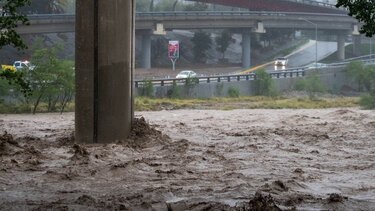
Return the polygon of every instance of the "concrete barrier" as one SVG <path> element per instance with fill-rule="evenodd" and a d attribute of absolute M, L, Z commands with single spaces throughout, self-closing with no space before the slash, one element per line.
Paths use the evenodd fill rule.
<path fill-rule="evenodd" d="M 248 81 L 239 81 L 221 82 L 201 83 L 192 85 L 164 86 L 153 86 L 153 96 L 160 98 L 172 96 L 172 92 L 178 92 L 178 96 L 182 98 L 200 98 L 223 97 L 228 96 L 228 90 L 231 88 L 238 90 L 241 96 L 250 96 L 255 95 L 255 84 L 253 79 Z M 295 82 L 313 74 L 317 74 L 328 92 L 336 93 L 344 87 L 348 87 L 355 89 L 354 84 L 352 79 L 348 78 L 344 72 L 342 67 L 338 67 L 336 68 L 327 68 L 316 70 L 307 70 L 305 77 L 281 78 L 273 78 L 274 83 L 273 84 L 277 92 L 281 94 L 293 90 Z M 135 96 L 141 96 L 143 92 L 144 87 L 139 87 L 135 89 Z"/>

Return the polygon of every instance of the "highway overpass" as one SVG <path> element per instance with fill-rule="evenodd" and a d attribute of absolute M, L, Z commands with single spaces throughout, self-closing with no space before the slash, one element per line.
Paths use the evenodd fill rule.
<path fill-rule="evenodd" d="M 143 68 L 151 68 L 151 43 L 150 39 L 153 34 L 163 34 L 164 30 L 183 29 L 189 30 L 192 29 L 221 29 L 230 28 L 242 31 L 243 41 L 243 59 L 242 61 L 244 69 L 250 67 L 250 33 L 257 32 L 261 33 L 266 32 L 267 28 L 303 30 L 314 30 L 316 24 L 319 31 L 326 31 L 337 36 L 339 54 L 342 61 L 345 57 L 344 50 L 344 41 L 347 35 L 351 34 L 358 23 L 356 20 L 343 13 L 330 14 L 328 13 L 309 13 L 293 12 L 239 11 L 196 11 L 192 12 L 153 12 L 137 13 L 135 26 L 137 35 L 142 36 L 143 44 L 142 48 L 143 56 L 141 64 Z M 71 14 L 43 15 L 29 15 L 30 25 L 26 26 L 18 26 L 17 31 L 21 34 L 54 33 L 75 32 L 75 15 Z M 163 28 L 156 30 L 157 26 L 161 26 Z"/>
<path fill-rule="evenodd" d="M 319 30 L 335 30 L 352 32 L 353 26 L 358 24 L 357 20 L 345 14 L 309 13 L 294 12 L 236 11 L 197 11 L 195 12 L 148 12 L 136 14 L 136 30 L 154 30 L 158 23 L 162 23 L 165 30 L 184 29 L 240 28 L 257 28 L 260 21 L 265 28 L 313 29 L 314 25 L 310 24 L 302 19 L 306 19 L 315 23 L 318 25 Z M 71 14 L 41 14 L 39 15 L 29 15 L 30 25 L 21 25 L 17 28 L 17 32 L 21 34 L 59 33 L 66 32 L 75 32 L 75 15 Z"/>

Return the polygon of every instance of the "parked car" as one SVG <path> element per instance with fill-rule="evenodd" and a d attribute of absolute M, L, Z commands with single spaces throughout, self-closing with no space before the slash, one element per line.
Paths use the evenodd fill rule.
<path fill-rule="evenodd" d="M 286 66 L 288 62 L 288 59 L 284 57 L 280 57 L 276 59 L 275 62 L 275 66 Z"/>
<path fill-rule="evenodd" d="M 323 63 L 316 63 L 314 62 L 306 66 L 307 69 L 317 69 L 324 68 L 328 67 L 328 65 Z"/>
<path fill-rule="evenodd" d="M 35 66 L 33 65 L 28 61 L 16 61 L 13 63 L 13 67 L 17 69 L 17 70 L 22 69 L 30 70 L 34 70 Z"/>
<path fill-rule="evenodd" d="M 188 78 L 197 77 L 197 75 L 194 71 L 190 70 L 185 70 L 181 71 L 181 72 L 177 74 L 176 78 L 180 79 L 184 78 Z"/>

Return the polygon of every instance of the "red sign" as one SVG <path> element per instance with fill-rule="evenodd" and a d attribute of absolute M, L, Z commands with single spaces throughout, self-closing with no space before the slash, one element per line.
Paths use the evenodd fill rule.
<path fill-rule="evenodd" d="M 178 59 L 179 57 L 179 41 L 169 41 L 168 48 L 168 57 L 171 59 Z"/>

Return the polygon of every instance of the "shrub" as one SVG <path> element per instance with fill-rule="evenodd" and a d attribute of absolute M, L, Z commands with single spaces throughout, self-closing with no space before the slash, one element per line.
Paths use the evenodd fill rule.
<path fill-rule="evenodd" d="M 228 92 L 228 96 L 234 98 L 238 98 L 240 96 L 239 89 L 234 87 L 229 87 Z"/>
<path fill-rule="evenodd" d="M 188 77 L 187 79 L 186 77 L 185 84 L 187 86 L 194 86 L 198 84 L 199 83 L 199 79 L 195 77 Z"/>
<path fill-rule="evenodd" d="M 222 96 L 223 94 L 224 84 L 222 82 L 218 82 L 216 85 L 215 94 L 217 96 Z"/>
<path fill-rule="evenodd" d="M 273 81 L 271 77 L 265 70 L 266 69 L 260 69 L 256 71 L 255 70 L 256 80 L 254 81 L 255 87 L 255 94 L 258 95 L 262 95 L 269 96 L 276 93 L 273 89 Z"/>
<path fill-rule="evenodd" d="M 300 79 L 296 81 L 294 85 L 294 89 L 300 91 L 306 91 L 308 94 L 310 99 L 312 100 L 316 99 L 316 93 L 321 93 L 325 92 L 325 88 L 320 79 L 318 75 L 314 74 L 310 75 L 309 75 L 304 79 Z"/>
<path fill-rule="evenodd" d="M 176 81 L 174 79 L 172 86 L 170 90 L 168 90 L 167 96 L 170 98 L 180 98 L 180 88 L 178 86 Z"/>
<path fill-rule="evenodd" d="M 199 83 L 199 79 L 195 77 L 189 77 L 185 79 L 185 84 L 184 91 L 187 97 L 194 97 L 194 87 Z"/>
<path fill-rule="evenodd" d="M 143 79 L 142 87 L 142 91 L 141 91 L 142 93 L 141 94 L 142 96 L 153 97 L 153 91 L 154 93 L 153 84 L 151 80 L 146 80 L 148 79 L 144 80 Z"/>
<path fill-rule="evenodd" d="M 364 109 L 374 109 L 375 107 L 375 97 L 369 94 L 365 94 L 367 95 L 362 95 L 360 98 L 359 105 Z"/>
<path fill-rule="evenodd" d="M 357 85 L 357 90 L 361 92 L 364 87 L 366 91 L 370 91 L 372 77 L 371 77 L 375 72 L 375 67 L 373 66 L 365 66 L 362 62 L 358 61 L 353 61 L 355 62 L 351 62 L 344 68 L 346 75 L 347 73 L 348 78 L 352 78 Z"/>

